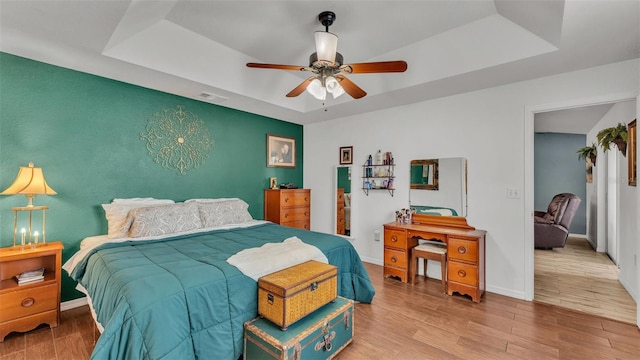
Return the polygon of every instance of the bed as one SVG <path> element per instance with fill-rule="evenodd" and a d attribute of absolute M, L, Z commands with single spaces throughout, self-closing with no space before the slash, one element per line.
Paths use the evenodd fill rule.
<path fill-rule="evenodd" d="M 122 234 L 93 237 L 84 240 L 79 251 L 65 263 L 64 268 L 78 284 L 80 290 L 86 293 L 97 323 L 102 332 L 92 355 L 92 359 L 238 359 L 243 349 L 243 323 L 257 316 L 257 285 L 256 281 L 228 263 L 228 258 L 246 249 L 254 249 L 268 243 L 279 243 L 288 238 L 297 237 L 306 244 L 313 245 L 325 255 L 329 263 L 338 266 L 338 295 L 362 302 L 371 302 L 375 293 L 366 270 L 352 245 L 342 237 L 309 231 L 284 227 L 273 223 L 247 218 L 246 202 L 232 200 L 246 209 L 244 215 L 237 216 L 241 211 L 229 210 L 224 200 L 212 203 L 189 203 L 135 208 L 127 213 L 125 224 L 128 228 L 126 236 Z M 181 208 L 159 216 L 157 209 L 173 207 Z M 224 216 L 234 219 L 220 220 Z"/>

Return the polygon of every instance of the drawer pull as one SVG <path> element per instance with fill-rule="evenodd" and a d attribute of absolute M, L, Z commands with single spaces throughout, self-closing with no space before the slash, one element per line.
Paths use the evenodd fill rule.
<path fill-rule="evenodd" d="M 395 263 L 396 261 L 397 263 L 397 258 L 394 256 L 392 256 L 391 259 L 391 261 Z"/>
<path fill-rule="evenodd" d="M 290 214 L 286 214 L 285 213 L 284 218 L 288 218 L 288 215 Z"/>
<path fill-rule="evenodd" d="M 286 203 L 288 203 L 289 199 L 290 198 L 285 198 L 284 201 Z"/>
<path fill-rule="evenodd" d="M 466 276 L 466 272 L 463 270 L 459 270 L 458 272 L 458 276 L 460 277 L 464 277 Z"/>
<path fill-rule="evenodd" d="M 397 242 L 398 240 L 398 239 L 395 235 L 391 237 L 391 242 Z"/>
<path fill-rule="evenodd" d="M 306 202 L 308 202 L 308 197 L 305 197 L 304 200 Z"/>
<path fill-rule="evenodd" d="M 22 300 L 21 305 L 23 307 L 28 307 L 32 306 L 35 302 L 35 300 L 33 298 L 29 297 Z"/>
<path fill-rule="evenodd" d="M 467 250 L 466 247 L 462 246 L 459 246 L 458 249 L 458 253 L 463 254 L 465 254 Z"/>

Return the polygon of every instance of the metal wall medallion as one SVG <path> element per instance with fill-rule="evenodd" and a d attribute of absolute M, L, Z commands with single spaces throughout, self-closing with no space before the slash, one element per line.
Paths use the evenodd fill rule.
<path fill-rule="evenodd" d="M 140 133 L 141 140 L 145 141 L 149 156 L 152 156 L 155 162 L 168 169 L 177 170 L 179 174 L 184 175 L 187 170 L 196 169 L 205 162 L 214 143 L 210 138 L 208 130 L 203 121 L 194 113 L 184 110 L 182 106 L 177 106 L 177 109 L 165 109 L 155 113 L 153 118 L 148 119 L 145 132 Z"/>

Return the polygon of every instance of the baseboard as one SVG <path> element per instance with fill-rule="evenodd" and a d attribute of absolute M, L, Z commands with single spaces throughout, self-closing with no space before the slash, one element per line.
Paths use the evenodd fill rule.
<path fill-rule="evenodd" d="M 63 302 L 60 305 L 60 310 L 63 311 L 72 309 L 80 307 L 88 304 L 86 296 L 81 298 L 75 299 Z"/>
<path fill-rule="evenodd" d="M 364 262 L 370 263 L 375 265 L 384 266 L 384 263 L 381 261 L 373 258 L 365 257 L 361 256 L 361 260 Z"/>

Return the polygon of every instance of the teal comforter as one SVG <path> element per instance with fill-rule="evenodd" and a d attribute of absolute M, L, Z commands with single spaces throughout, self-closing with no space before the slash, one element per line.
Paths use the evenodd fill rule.
<path fill-rule="evenodd" d="M 238 359 L 243 350 L 243 323 L 257 316 L 257 283 L 226 262 L 228 257 L 246 248 L 257 247 L 269 242 L 280 242 L 295 235 L 306 243 L 316 246 L 326 255 L 330 263 L 338 267 L 338 291 L 341 296 L 364 302 L 371 302 L 375 292 L 365 268 L 352 245 L 346 240 L 337 236 L 289 228 L 269 223 L 249 227 L 178 236 L 161 240 L 135 241 L 102 245 L 80 263 L 72 272 L 71 276 L 87 289 L 97 314 L 97 319 L 105 328 L 93 351 L 92 359 Z"/>

